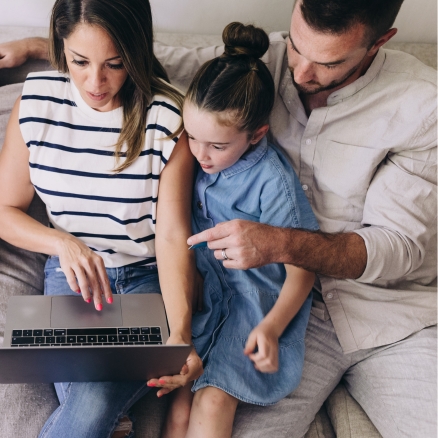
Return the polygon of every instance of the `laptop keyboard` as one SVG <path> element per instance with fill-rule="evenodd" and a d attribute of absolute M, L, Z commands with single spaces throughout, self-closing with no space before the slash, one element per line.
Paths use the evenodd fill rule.
<path fill-rule="evenodd" d="M 76 346 L 117 345 L 143 345 L 162 344 L 161 330 L 160 327 L 132 327 L 130 328 L 94 328 L 64 329 L 60 328 L 19 330 L 13 330 L 12 334 L 11 347 L 29 347 Z"/>

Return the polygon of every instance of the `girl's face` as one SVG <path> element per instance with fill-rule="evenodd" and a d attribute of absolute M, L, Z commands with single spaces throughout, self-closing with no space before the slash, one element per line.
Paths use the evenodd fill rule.
<path fill-rule="evenodd" d="M 217 173 L 235 164 L 242 155 L 248 150 L 250 146 L 257 143 L 267 132 L 268 126 L 266 125 L 258 129 L 254 135 L 249 137 L 248 132 L 238 130 L 234 125 L 228 126 L 221 123 L 219 117 L 214 113 L 202 110 L 189 102 L 185 102 L 183 112 L 184 126 L 188 136 L 190 150 L 200 164 L 205 173 L 212 174 Z"/>
<path fill-rule="evenodd" d="M 92 108 L 98 111 L 110 111 L 121 105 L 118 94 L 128 75 L 109 35 L 100 27 L 87 24 L 79 24 L 68 38 L 64 40 L 64 50 L 70 75 L 85 102 Z"/>

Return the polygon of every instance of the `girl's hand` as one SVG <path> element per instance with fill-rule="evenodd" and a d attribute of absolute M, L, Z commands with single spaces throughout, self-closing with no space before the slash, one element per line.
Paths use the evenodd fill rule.
<path fill-rule="evenodd" d="M 255 369 L 264 373 L 275 373 L 279 369 L 278 358 L 278 337 L 273 327 L 261 323 L 252 330 L 249 336 L 245 346 L 244 352 L 254 364 Z M 254 352 L 257 347 L 257 352 Z"/>
<path fill-rule="evenodd" d="M 195 349 L 193 348 L 181 370 L 179 375 L 169 376 L 164 376 L 157 379 L 151 379 L 146 383 L 150 387 L 158 387 L 162 388 L 157 392 L 157 396 L 160 397 L 171 392 L 175 389 L 182 387 L 201 376 L 203 372 L 203 367 L 202 362 Z M 168 345 L 187 344 L 182 338 L 173 338 L 170 336 L 166 344 Z"/>
<path fill-rule="evenodd" d="M 108 278 L 103 261 L 103 259 L 77 238 L 71 235 L 66 234 L 57 245 L 57 252 L 59 257 L 61 268 L 65 275 L 68 283 L 70 287 L 74 292 L 81 293 L 85 301 L 89 303 L 93 299 L 96 310 L 102 310 L 102 293 L 105 297 L 107 303 L 113 303 L 112 294 Z"/>

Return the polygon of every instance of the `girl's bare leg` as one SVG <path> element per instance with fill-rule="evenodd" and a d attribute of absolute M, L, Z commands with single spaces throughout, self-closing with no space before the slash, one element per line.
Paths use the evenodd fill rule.
<path fill-rule="evenodd" d="M 193 394 L 191 391 L 191 385 L 186 385 L 186 386 L 173 391 L 171 395 L 172 399 L 168 411 L 161 438 L 185 438 L 189 424 L 190 412 L 193 398 Z"/>
<path fill-rule="evenodd" d="M 230 438 L 236 409 L 237 408 L 238 400 L 230 395 L 219 389 L 214 387 L 206 387 L 196 392 L 193 400 L 192 409 L 190 416 L 189 426 L 186 438 Z"/>

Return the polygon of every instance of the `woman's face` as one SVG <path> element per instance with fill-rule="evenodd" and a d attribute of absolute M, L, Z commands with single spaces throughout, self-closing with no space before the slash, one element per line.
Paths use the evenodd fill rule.
<path fill-rule="evenodd" d="M 128 75 L 112 41 L 108 34 L 100 27 L 87 24 L 79 24 L 68 38 L 64 39 L 64 50 L 70 75 L 85 102 L 92 108 L 98 111 L 109 111 L 121 106 L 118 94 Z"/>

